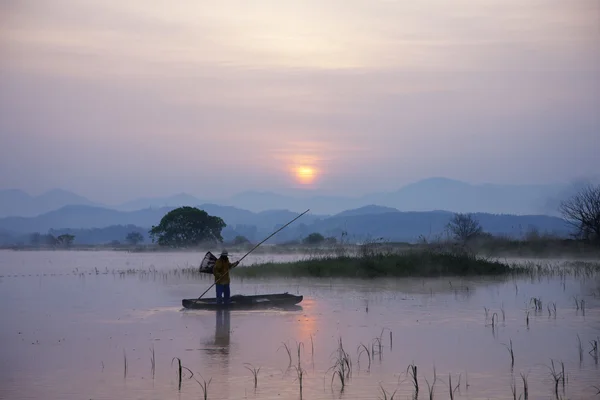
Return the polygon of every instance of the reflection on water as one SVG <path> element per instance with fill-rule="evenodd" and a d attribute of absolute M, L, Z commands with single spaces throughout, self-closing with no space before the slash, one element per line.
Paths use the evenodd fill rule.
<path fill-rule="evenodd" d="M 434 398 L 446 398 L 449 374 L 454 385 L 462 375 L 461 385 L 454 399 L 512 398 L 511 383 L 523 373 L 528 376 L 529 399 L 554 398 L 549 361 L 564 362 L 568 379 L 561 397 L 576 399 L 594 398 L 600 369 L 589 344 L 600 336 L 600 293 L 597 278 L 490 279 L 468 279 L 310 280 L 247 280 L 235 282 L 235 293 L 246 294 L 290 292 L 305 295 L 302 304 L 284 309 L 251 310 L 182 310 L 180 301 L 203 292 L 211 283 L 171 273 L 167 276 L 95 274 L 81 276 L 69 274 L 71 266 L 79 265 L 80 270 L 126 269 L 136 259 L 127 254 L 83 254 L 72 252 L 0 253 L 0 341 L 0 398 L 99 399 L 202 399 L 202 391 L 195 379 L 185 379 L 179 391 L 173 357 L 178 357 L 200 382 L 209 381 L 208 399 L 298 399 L 298 381 L 282 343 L 290 346 L 292 362 L 307 371 L 303 378 L 304 399 L 327 400 L 340 397 L 339 381 L 331 382 L 332 356 L 341 337 L 354 366 L 352 376 L 344 390 L 343 399 L 374 399 L 381 395 L 380 384 L 389 393 L 398 390 L 395 398 L 410 398 L 413 389 L 404 372 L 413 361 L 418 367 L 422 398 L 428 397 L 426 379 L 432 383 L 434 365 L 438 376 Z M 367 372 L 368 363 L 363 354 L 358 365 L 358 346 L 377 351 Z M 256 391 L 248 364 L 260 369 Z M 505 344 L 512 342 L 516 362 L 513 369 Z M 168 256 L 157 255 L 154 264 L 169 268 Z M 543 301 L 543 311 L 531 310 L 533 296 Z M 585 301 L 585 313 L 575 308 L 574 296 Z M 151 373 L 151 348 L 156 354 L 156 374 Z M 548 315 L 547 306 L 556 303 L 557 312 Z M 180 254 L 172 256 L 171 264 L 182 263 Z M 296 343 L 304 343 L 299 361 Z M 583 346 L 581 359 L 578 347 L 578 335 Z M 393 331 L 393 348 L 387 334 Z M 128 364 L 124 375 L 124 353 Z M 495 325 L 489 322 L 496 313 Z M 15 274 L 21 268 L 28 273 Z M 523 393 L 520 385 L 516 397 Z M 35 276 L 45 270 L 46 276 Z"/>

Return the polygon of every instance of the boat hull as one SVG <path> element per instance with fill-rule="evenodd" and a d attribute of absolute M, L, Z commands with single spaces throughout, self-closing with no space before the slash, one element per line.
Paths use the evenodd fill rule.
<path fill-rule="evenodd" d="M 272 294 L 248 296 L 240 295 L 231 296 L 229 304 L 218 304 L 215 298 L 191 299 L 183 299 L 182 304 L 184 308 L 190 309 L 221 310 L 268 308 L 283 308 L 295 306 L 303 300 L 303 296 L 299 295 L 294 295 L 287 293 Z"/>

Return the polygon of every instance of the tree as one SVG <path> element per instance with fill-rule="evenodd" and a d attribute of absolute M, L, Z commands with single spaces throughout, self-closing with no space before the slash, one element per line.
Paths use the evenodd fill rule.
<path fill-rule="evenodd" d="M 75 236 L 70 234 L 63 234 L 59 236 L 56 239 L 57 244 L 67 247 L 71 246 L 75 238 Z"/>
<path fill-rule="evenodd" d="M 144 238 L 142 234 L 138 232 L 130 232 L 126 237 L 126 241 L 135 246 L 136 245 L 139 243 L 144 241 Z"/>
<path fill-rule="evenodd" d="M 153 226 L 149 232 L 153 242 L 156 240 L 160 246 L 183 247 L 196 246 L 205 241 L 212 242 L 222 242 L 221 230 L 227 225 L 221 218 L 215 216 L 211 216 L 204 211 L 194 207 L 185 206 L 173 210 L 166 214 L 161 220 L 159 226 Z"/>
<path fill-rule="evenodd" d="M 29 238 L 32 246 L 38 246 L 41 244 L 42 240 L 42 236 L 41 234 L 36 232 L 37 233 L 32 233 Z"/>
<path fill-rule="evenodd" d="M 319 233 L 314 232 L 310 234 L 303 240 L 304 244 L 313 245 L 319 244 L 325 241 L 325 237 Z"/>
<path fill-rule="evenodd" d="M 465 243 L 475 238 L 481 234 L 483 230 L 477 219 L 470 214 L 457 213 L 453 217 L 447 226 L 449 230 L 453 236 L 455 240 Z"/>
<path fill-rule="evenodd" d="M 567 200 L 561 202 L 559 209 L 564 219 L 576 229 L 575 236 L 586 240 L 600 242 L 600 185 L 590 185 L 586 186 L 577 193 Z"/>

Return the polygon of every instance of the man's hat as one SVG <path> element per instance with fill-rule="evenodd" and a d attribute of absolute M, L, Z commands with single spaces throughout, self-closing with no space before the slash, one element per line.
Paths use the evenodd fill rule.
<path fill-rule="evenodd" d="M 223 251 L 222 249 L 221 256 L 228 256 L 228 251 L 224 249 Z"/>

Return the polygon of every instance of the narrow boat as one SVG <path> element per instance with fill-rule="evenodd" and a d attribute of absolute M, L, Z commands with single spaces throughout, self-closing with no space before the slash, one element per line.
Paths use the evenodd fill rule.
<path fill-rule="evenodd" d="M 229 309 L 244 309 L 267 308 L 283 308 L 298 305 L 303 299 L 303 295 L 294 295 L 287 293 L 276 294 L 254 295 L 249 296 L 241 295 L 230 296 L 230 304 L 217 304 L 216 298 L 188 299 L 183 299 L 182 302 L 183 307 L 189 309 L 203 309 L 208 310 Z"/>

